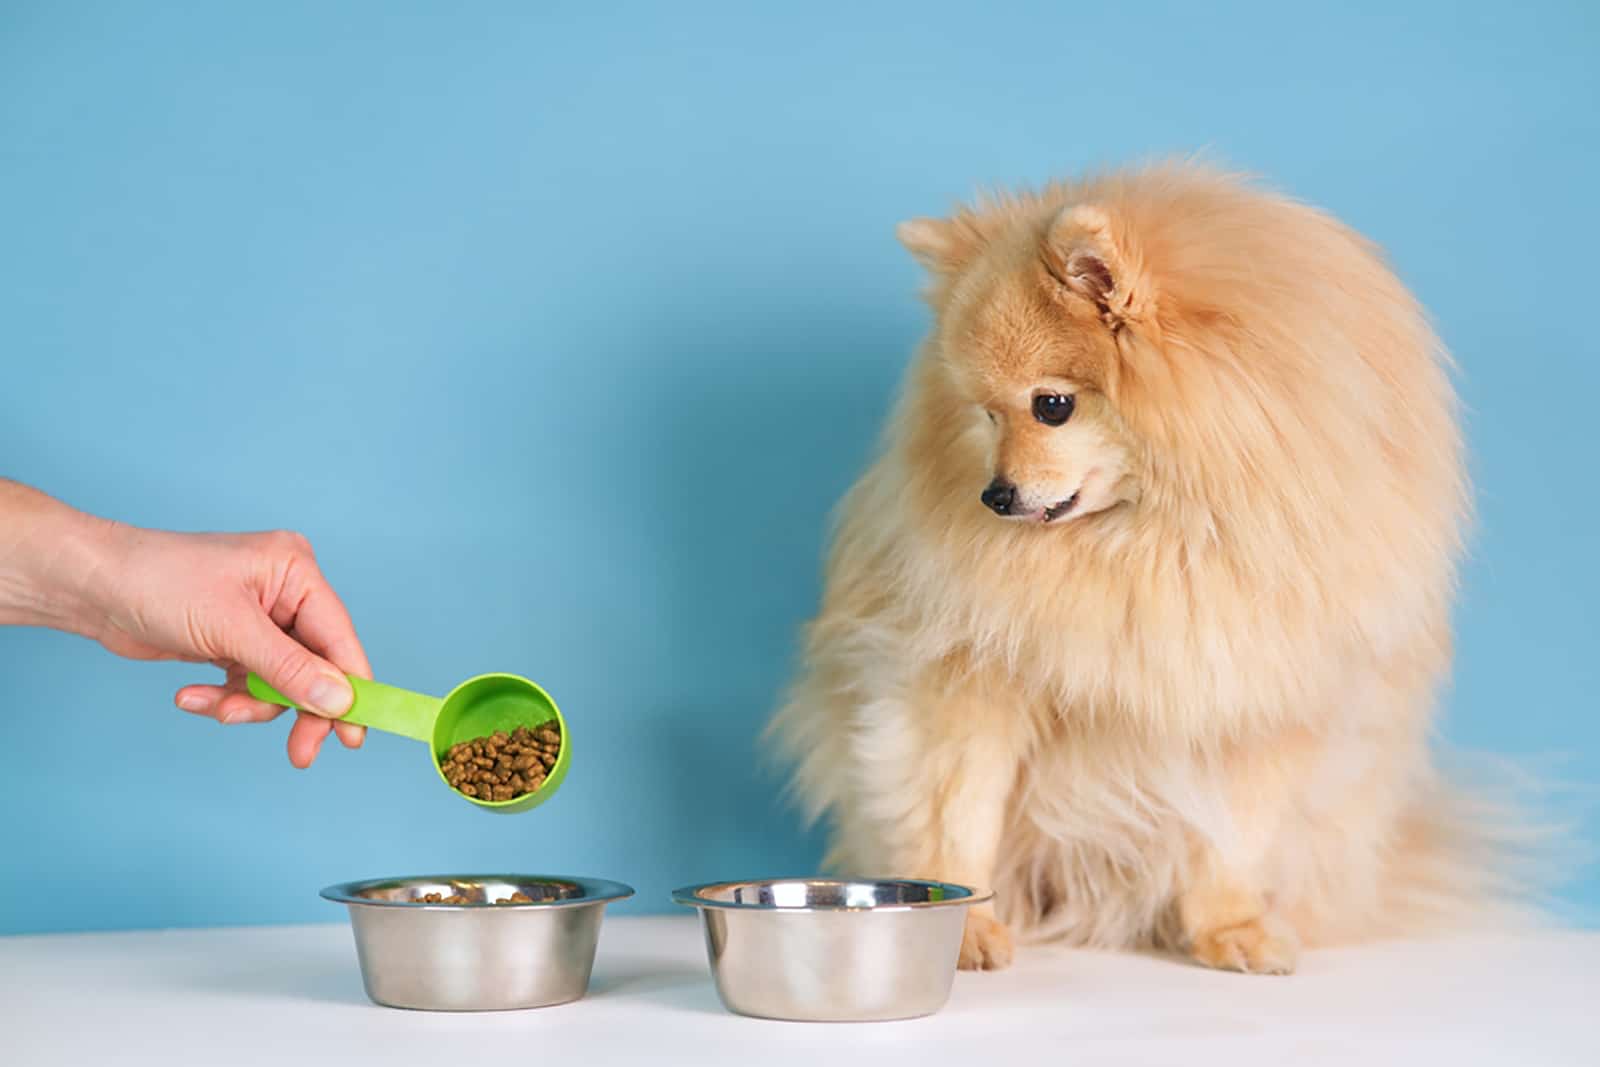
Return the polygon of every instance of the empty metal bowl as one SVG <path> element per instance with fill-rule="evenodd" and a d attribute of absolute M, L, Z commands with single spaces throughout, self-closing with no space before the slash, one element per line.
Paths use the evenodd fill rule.
<path fill-rule="evenodd" d="M 962 885 L 908 879 L 827 879 L 813 878 L 714 883 L 676 890 L 673 900 L 700 910 L 710 966 L 719 996 L 727 1009 L 743 1015 L 799 1021 L 874 1021 L 908 1018 L 935 1013 L 947 1002 L 956 972 L 967 907 L 990 898 Z"/>
<path fill-rule="evenodd" d="M 370 880 L 330 886 L 320 893 L 325 898 L 348 906 L 365 988 L 373 1002 L 393 1007 L 445 1011 L 505 1010 L 547 1006 L 579 999 L 587 990 L 605 904 L 632 896 L 634 890 L 620 883 L 588 878 L 504 874 L 427 876 Z M 464 904 L 422 903 L 418 899 L 433 894 L 468 898 Z M 517 893 L 532 899 L 529 903 L 495 903 Z"/>

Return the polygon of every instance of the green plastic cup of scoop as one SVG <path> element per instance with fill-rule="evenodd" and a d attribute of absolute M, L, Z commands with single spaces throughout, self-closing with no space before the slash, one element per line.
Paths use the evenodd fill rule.
<path fill-rule="evenodd" d="M 428 743 L 436 774 L 456 795 L 482 808 L 502 813 L 525 812 L 549 799 L 563 783 L 571 759 L 570 738 L 565 720 L 554 701 L 540 686 L 525 678 L 507 673 L 484 674 L 460 683 L 442 699 L 347 675 L 354 692 L 354 703 L 341 720 Z M 451 746 L 502 731 L 508 733 L 523 725 L 530 728 L 555 720 L 561 737 L 557 759 L 538 790 L 510 800 L 493 801 L 470 797 L 449 786 L 440 764 Z M 247 676 L 247 688 L 256 699 L 288 707 L 295 705 L 253 672 Z"/>

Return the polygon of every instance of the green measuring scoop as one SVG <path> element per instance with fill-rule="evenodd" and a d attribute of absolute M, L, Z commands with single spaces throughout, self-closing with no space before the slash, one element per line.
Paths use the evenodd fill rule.
<path fill-rule="evenodd" d="M 539 805 L 555 793 L 566 776 L 570 760 L 570 738 L 564 718 L 549 694 L 532 681 L 512 674 L 496 673 L 477 676 L 460 683 L 442 699 L 347 675 L 354 692 L 354 703 L 340 720 L 428 743 L 438 777 L 449 786 L 440 765 L 450 747 L 460 742 L 476 740 L 500 730 L 508 734 L 520 726 L 532 728 L 554 720 L 561 736 L 557 759 L 536 791 L 509 800 L 494 801 L 471 797 L 451 787 L 455 794 L 485 809 L 503 813 L 523 812 Z M 294 704 L 253 672 L 247 676 L 247 687 L 252 696 L 266 702 L 293 708 Z"/>

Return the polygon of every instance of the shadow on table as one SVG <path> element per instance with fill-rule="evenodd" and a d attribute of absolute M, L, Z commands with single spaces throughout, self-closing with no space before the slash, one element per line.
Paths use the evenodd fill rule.
<path fill-rule="evenodd" d="M 368 1006 L 372 1003 L 365 994 L 356 962 L 348 948 L 341 944 L 339 953 L 313 954 L 275 959 L 265 964 L 258 963 L 248 967 L 225 960 L 216 961 L 215 966 L 197 967 L 186 973 L 186 983 L 196 991 L 216 995 L 349 1004 Z"/>
<path fill-rule="evenodd" d="M 637 973 L 615 973 L 597 971 L 591 979 L 588 997 L 629 998 L 646 1001 L 674 1010 L 707 1013 L 725 1015 L 705 966 L 672 966 L 668 965 Z"/>
<path fill-rule="evenodd" d="M 246 970 L 223 966 L 190 972 L 185 984 L 195 990 L 217 995 L 373 1006 L 363 989 L 355 961 L 342 958 L 336 961 L 310 959 L 277 961 L 274 965 Z M 595 973 L 585 998 L 630 998 L 654 1003 L 673 1010 L 725 1014 L 704 967 L 664 967 L 640 973 Z"/>

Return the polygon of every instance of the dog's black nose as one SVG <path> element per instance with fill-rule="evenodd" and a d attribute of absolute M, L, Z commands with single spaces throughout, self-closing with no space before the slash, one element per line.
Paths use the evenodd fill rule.
<path fill-rule="evenodd" d="M 984 505 L 992 510 L 997 514 L 1002 516 L 1010 514 L 1015 502 L 1015 487 L 1002 479 L 997 478 L 981 493 L 981 499 Z"/>

